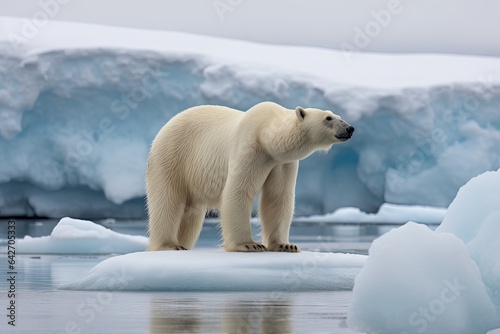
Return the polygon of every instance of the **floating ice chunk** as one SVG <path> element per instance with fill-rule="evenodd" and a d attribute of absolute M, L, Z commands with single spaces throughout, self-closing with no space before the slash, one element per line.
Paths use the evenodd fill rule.
<path fill-rule="evenodd" d="M 472 179 L 460 188 L 455 198 L 450 205 L 442 223 L 436 230 L 439 232 L 451 232 L 455 234 L 466 243 L 472 240 L 479 232 L 482 226 L 483 221 L 492 213 L 499 210 L 500 198 L 500 173 L 497 171 L 486 172 Z"/>
<path fill-rule="evenodd" d="M 495 327 L 496 311 L 483 283 L 480 272 L 476 264 L 470 257 L 468 250 L 462 241 L 451 233 L 436 233 L 425 226 L 410 222 L 399 228 L 391 231 L 375 240 L 370 248 L 369 257 L 355 281 L 352 303 L 348 313 L 348 324 L 351 328 L 365 332 L 374 333 L 448 333 L 461 334 L 484 333 Z"/>
<path fill-rule="evenodd" d="M 483 279 L 498 310 L 500 311 L 500 225 L 500 211 L 496 211 L 488 216 L 483 222 L 481 230 L 473 240 L 467 244 L 467 246 L 472 257 L 476 262 L 481 272 Z"/>
<path fill-rule="evenodd" d="M 370 249 L 370 257 L 355 282 L 352 305 L 349 310 L 348 322 L 351 327 L 360 330 L 377 333 L 395 332 L 416 333 L 484 333 L 488 330 L 500 326 L 500 211 L 497 206 L 500 201 L 500 171 L 484 173 L 472 179 L 462 187 L 448 209 L 442 224 L 433 232 L 425 227 L 410 223 L 390 232 L 374 241 Z"/>
<path fill-rule="evenodd" d="M 500 315 L 500 212 L 499 208 L 500 198 L 500 170 L 495 172 L 486 172 L 472 179 L 460 189 L 456 197 L 451 204 L 443 222 L 435 231 L 442 232 L 452 232 L 466 242 L 471 256 L 476 261 L 491 297 L 495 303 Z"/>
<path fill-rule="evenodd" d="M 266 252 L 262 253 L 232 253 L 216 250 L 194 250 L 192 251 L 165 251 L 133 253 L 110 258 L 97 265 L 81 280 L 64 285 L 61 289 L 78 290 L 134 290 L 187 291 L 279 291 L 342 290 L 352 289 L 354 279 L 367 257 L 362 255 L 307 252 L 295 254 Z"/>
<path fill-rule="evenodd" d="M 384 203 L 377 213 L 366 213 L 357 208 L 351 207 L 341 208 L 330 214 L 322 215 L 318 215 L 307 217 L 299 217 L 295 218 L 296 221 L 305 222 L 310 221 L 314 222 L 357 223 L 405 223 L 409 221 L 413 221 L 421 223 L 440 223 L 443 219 L 446 213 L 447 209 L 434 207 L 414 205 L 403 205 Z"/>
<path fill-rule="evenodd" d="M 40 254 L 103 254 L 116 253 L 120 254 L 145 250 L 147 243 L 147 238 L 143 236 L 135 236 L 118 233 L 90 221 L 74 219 L 66 217 L 61 219 L 59 223 L 55 226 L 50 236 L 38 237 L 34 238 L 27 236 L 22 239 L 17 240 L 17 250 L 19 253 Z"/>

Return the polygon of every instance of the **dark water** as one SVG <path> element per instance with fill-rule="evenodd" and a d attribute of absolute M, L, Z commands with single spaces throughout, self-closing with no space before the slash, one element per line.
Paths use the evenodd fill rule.
<path fill-rule="evenodd" d="M 16 327 L 9 326 L 7 293 L 10 287 L 7 274 L 8 268 L 6 252 L 6 228 L 1 228 L 0 237 L 1 260 L 0 287 L 2 299 L 0 310 L 0 333 L 243 333 L 354 333 L 346 327 L 345 320 L 351 297 L 351 291 L 288 293 L 284 292 L 200 293 L 142 292 L 93 292 L 61 291 L 56 289 L 58 285 L 80 278 L 107 256 L 31 255 L 16 255 Z M 304 250 L 359 253 L 366 254 L 372 239 L 394 227 L 378 225 L 329 225 L 308 223 L 293 225 L 291 233 L 291 242 L 295 242 Z M 42 236 L 50 233 L 57 221 L 18 221 L 16 225 L 17 238 L 25 235 Z M 218 225 L 206 222 L 197 248 L 215 248 L 220 242 Z M 145 222 L 119 222 L 105 221 L 101 224 L 122 233 L 145 234 Z M 0 221 L 0 227 L 7 226 L 6 221 Z M 259 234 L 256 226 L 254 234 Z"/>

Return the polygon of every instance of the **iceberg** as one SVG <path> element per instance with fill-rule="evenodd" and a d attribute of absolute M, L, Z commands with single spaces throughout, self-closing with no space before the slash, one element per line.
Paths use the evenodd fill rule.
<path fill-rule="evenodd" d="M 65 217 L 60 220 L 49 236 L 37 237 L 26 236 L 16 241 L 17 252 L 21 254 L 121 254 L 140 251 L 144 251 L 147 246 L 147 237 L 141 236 L 121 234 L 89 221 L 69 218 Z"/>
<path fill-rule="evenodd" d="M 352 329 L 372 333 L 461 333 L 465 334 L 484 333 L 500 326 L 500 212 L 495 204 L 500 202 L 500 171 L 484 173 L 472 179 L 461 188 L 451 204 L 441 225 L 434 232 L 425 226 L 411 222 L 391 231 L 375 240 L 369 250 L 369 257 L 355 280 L 352 302 L 349 309 L 347 323 Z"/>
<path fill-rule="evenodd" d="M 269 45 L 173 32 L 141 30 L 52 21 L 31 38 L 26 38 L 22 19 L 0 17 L 0 193 L 0 216 L 86 217 L 90 219 L 103 217 L 134 218 L 144 217 L 144 175 L 149 146 L 161 126 L 177 113 L 189 107 L 204 104 L 218 104 L 244 110 L 259 102 L 270 100 L 291 108 L 301 105 L 331 110 L 356 126 L 356 134 L 350 142 L 334 148 L 327 154 L 316 154 L 301 162 L 296 191 L 296 216 L 323 215 L 342 207 L 354 207 L 366 212 L 376 212 L 382 203 L 447 207 L 460 186 L 476 174 L 500 168 L 500 58 L 444 55 L 414 55 L 358 54 L 348 63 L 341 52 L 316 48 Z"/>

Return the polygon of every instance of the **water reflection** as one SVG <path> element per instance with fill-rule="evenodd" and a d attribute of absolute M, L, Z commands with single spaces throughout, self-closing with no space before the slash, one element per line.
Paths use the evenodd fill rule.
<path fill-rule="evenodd" d="M 200 313 L 203 308 L 201 302 L 195 298 L 183 300 L 179 300 L 168 298 L 151 299 L 150 324 L 150 333 L 200 333 L 204 325 Z"/>
<path fill-rule="evenodd" d="M 151 301 L 150 334 L 175 333 L 221 333 L 236 334 L 259 333 L 267 334 L 272 333 L 294 333 L 292 318 L 293 303 L 290 298 L 282 293 L 271 293 L 271 295 L 263 298 L 261 294 L 257 296 L 245 298 L 228 295 L 224 301 L 211 301 L 195 298 L 184 298 L 180 299 L 164 298 L 153 298 Z"/>
<path fill-rule="evenodd" d="M 279 296 L 275 299 L 271 298 L 267 300 L 262 301 L 257 304 L 251 301 L 241 300 L 231 303 L 227 303 L 225 310 L 226 311 L 223 323 L 223 333 L 237 333 L 241 334 L 252 333 L 262 333 L 266 334 L 273 333 L 294 333 L 292 318 L 292 310 L 293 306 L 290 299 L 285 296 Z"/>

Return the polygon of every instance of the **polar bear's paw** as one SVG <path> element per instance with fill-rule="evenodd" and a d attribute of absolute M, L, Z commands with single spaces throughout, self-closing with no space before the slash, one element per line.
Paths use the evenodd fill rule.
<path fill-rule="evenodd" d="M 274 244 L 268 247 L 269 251 L 280 252 L 289 252 L 296 253 L 300 252 L 300 248 L 297 245 L 293 244 L 284 243 L 280 244 Z"/>
<path fill-rule="evenodd" d="M 149 247 L 148 250 L 151 251 L 157 251 L 174 250 L 188 250 L 184 247 L 179 245 L 161 245 L 163 246 L 152 248 L 154 247 Z"/>
<path fill-rule="evenodd" d="M 164 249 L 166 250 L 186 250 L 188 249 L 184 247 L 179 245 L 174 245 L 172 246 L 167 246 L 169 247 Z"/>
<path fill-rule="evenodd" d="M 237 244 L 237 245 L 226 247 L 226 251 L 241 252 L 264 252 L 268 250 L 265 246 L 259 243 L 252 242 L 252 243 Z"/>

